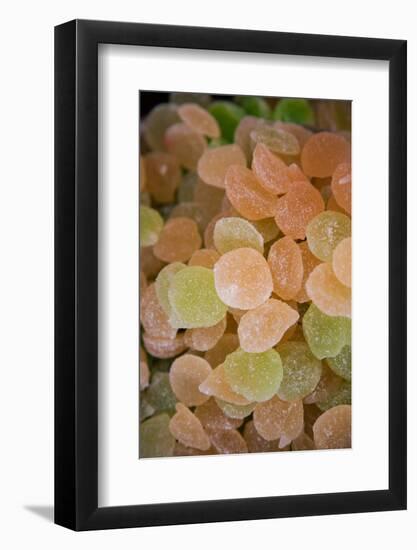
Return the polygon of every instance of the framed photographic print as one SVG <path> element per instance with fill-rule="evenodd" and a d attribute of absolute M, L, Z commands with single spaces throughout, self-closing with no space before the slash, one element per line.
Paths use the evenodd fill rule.
<path fill-rule="evenodd" d="M 56 309 L 55 352 L 55 522 L 70 529 L 83 530 L 392 510 L 406 508 L 406 41 L 77 20 L 55 27 L 55 201 Z"/>

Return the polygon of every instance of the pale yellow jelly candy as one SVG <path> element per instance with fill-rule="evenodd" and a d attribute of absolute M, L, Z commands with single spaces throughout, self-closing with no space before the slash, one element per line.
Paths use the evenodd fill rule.
<path fill-rule="evenodd" d="M 153 250 L 153 246 L 149 246 L 147 247 L 141 247 L 140 252 L 140 268 L 148 279 L 152 279 L 156 277 L 164 265 L 164 263 L 159 259 L 155 257 Z"/>
<path fill-rule="evenodd" d="M 254 425 L 253 419 L 245 424 L 243 432 L 243 436 L 246 442 L 248 449 L 249 453 L 268 452 L 277 452 L 284 450 L 279 447 L 279 440 L 269 441 L 263 438 L 257 431 Z"/>
<path fill-rule="evenodd" d="M 216 402 L 215 398 L 211 398 L 203 404 L 197 407 L 195 411 L 195 414 L 202 424 L 205 430 L 209 433 L 221 430 L 236 429 L 240 427 L 242 423 L 242 419 L 238 418 L 232 418 L 225 415 Z"/>
<path fill-rule="evenodd" d="M 306 241 L 304 241 L 298 244 L 301 253 L 303 266 L 303 277 L 300 291 L 295 295 L 294 299 L 299 303 L 304 303 L 310 300 L 305 288 L 306 282 L 310 274 L 316 266 L 320 264 L 320 260 L 313 255 L 310 250 Z"/>
<path fill-rule="evenodd" d="M 292 134 L 280 128 L 276 128 L 266 125 L 258 127 L 251 131 L 250 136 L 255 143 L 262 143 L 272 151 L 278 154 L 289 155 L 298 155 L 300 151 L 300 146 L 296 137 Z"/>
<path fill-rule="evenodd" d="M 212 445 L 219 453 L 224 454 L 230 454 L 247 453 L 248 449 L 245 441 L 240 433 L 236 430 L 222 430 L 210 433 L 210 437 Z"/>
<path fill-rule="evenodd" d="M 301 150 L 308 139 L 313 133 L 311 130 L 309 130 L 303 126 L 295 123 L 291 123 L 279 121 L 275 121 L 272 127 L 288 132 L 296 137 Z"/>
<path fill-rule="evenodd" d="M 303 417 L 303 404 L 301 400 L 297 401 L 287 402 L 280 400 L 278 396 L 274 396 L 268 401 L 262 403 L 258 403 L 254 411 L 253 419 L 255 427 L 259 434 L 265 439 L 269 441 L 275 440 L 283 437 L 291 441 L 297 437 L 303 429 L 304 420 Z"/>
<path fill-rule="evenodd" d="M 259 182 L 257 178 L 251 170 L 243 166 L 238 165 L 234 165 L 228 168 L 225 178 L 226 193 L 229 200 L 233 206 L 240 214 L 249 220 L 259 220 L 275 216 L 278 198 L 273 194 L 267 191 Z"/>
<path fill-rule="evenodd" d="M 147 178 L 147 190 L 156 202 L 162 204 L 174 202 L 175 192 L 181 180 L 181 174 L 180 167 L 177 160 L 174 156 L 167 153 L 159 152 L 153 152 L 145 155 L 146 170 Z"/>
<path fill-rule="evenodd" d="M 238 145 L 234 144 L 231 144 L 208 149 L 207 148 L 198 161 L 197 171 L 199 176 L 206 184 L 225 189 L 225 176 L 228 168 L 232 165 L 240 165 L 244 167 L 246 166 L 246 159 L 244 153 Z"/>
<path fill-rule="evenodd" d="M 163 220 L 158 211 L 147 206 L 141 205 L 140 208 L 140 246 L 145 247 L 153 245 L 157 243 L 164 224 Z"/>
<path fill-rule="evenodd" d="M 275 221 L 274 218 L 264 218 L 266 219 L 255 221 L 250 222 L 257 230 L 261 234 L 263 238 L 265 243 L 269 242 L 277 237 L 280 233 Z"/>
<path fill-rule="evenodd" d="M 321 415 L 316 421 L 313 427 L 314 441 L 317 449 L 330 449 L 351 448 L 351 405 L 339 405 L 328 410 Z"/>
<path fill-rule="evenodd" d="M 200 134 L 202 134 L 212 138 L 218 138 L 220 135 L 220 128 L 215 118 L 205 109 L 194 103 L 183 103 L 178 109 L 178 114 L 182 121 L 188 125 L 191 129 Z"/>
<path fill-rule="evenodd" d="M 351 213 L 351 188 L 352 184 L 351 177 L 351 167 L 350 163 L 342 163 L 336 167 L 332 177 L 331 188 L 333 195 L 336 201 L 346 212 Z"/>
<path fill-rule="evenodd" d="M 298 181 L 304 181 L 308 183 L 310 183 L 309 179 L 304 173 L 301 169 L 296 163 L 293 163 L 289 165 L 287 170 L 288 176 L 291 182 Z"/>
<path fill-rule="evenodd" d="M 188 406 L 195 406 L 200 405 L 210 398 L 199 391 L 199 385 L 209 376 L 212 371 L 210 364 L 204 358 L 189 354 L 184 354 L 172 363 L 169 373 L 169 378 L 172 389 L 179 401 Z"/>
<path fill-rule="evenodd" d="M 181 165 L 190 170 L 196 170 L 198 161 L 207 146 L 205 138 L 200 134 L 192 130 L 185 123 L 178 123 L 169 127 L 166 132 L 164 138 L 165 147 L 170 153 L 176 157 Z"/>
<path fill-rule="evenodd" d="M 164 136 L 168 127 L 176 123 L 180 120 L 177 111 L 177 106 L 170 104 L 160 104 L 153 109 L 146 118 L 144 124 L 144 129 L 143 131 L 146 142 L 152 150 L 161 151 L 165 150 L 164 141 Z"/>
<path fill-rule="evenodd" d="M 311 273 L 306 283 L 306 290 L 308 295 L 315 305 L 325 314 L 330 316 L 351 317 L 351 289 L 342 284 L 337 278 L 333 272 L 331 265 L 326 263 L 322 263 L 315 268 Z"/>
<path fill-rule="evenodd" d="M 141 300 L 140 315 L 140 320 L 145 331 L 149 336 L 172 339 L 176 337 L 177 330 L 171 326 L 166 313 L 160 303 L 156 291 L 156 286 L 154 283 L 148 286 Z"/>
<path fill-rule="evenodd" d="M 217 250 L 222 254 L 238 248 L 243 248 L 245 247 L 252 248 L 263 254 L 264 244 L 264 240 L 262 236 L 252 224 L 246 220 L 238 217 L 226 217 L 218 220 L 215 225 L 213 235 L 213 240 Z"/>
<path fill-rule="evenodd" d="M 227 381 L 223 363 L 215 368 L 204 382 L 199 386 L 199 390 L 203 393 L 210 396 L 214 396 L 224 401 L 238 405 L 247 405 L 252 402 L 243 396 L 233 391 Z"/>
<path fill-rule="evenodd" d="M 205 229 L 204 234 L 204 246 L 209 249 L 215 249 L 214 238 L 214 232 L 217 221 L 223 218 L 228 217 L 232 214 L 230 212 L 222 211 L 216 215 L 210 220 Z"/>
<path fill-rule="evenodd" d="M 351 237 L 343 239 L 336 247 L 333 253 L 332 263 L 333 271 L 338 279 L 342 284 L 351 288 Z"/>
<path fill-rule="evenodd" d="M 218 398 L 215 398 L 217 404 L 223 412 L 227 416 L 234 419 L 243 419 L 249 416 L 253 411 L 256 405 L 256 402 L 250 403 L 247 405 L 238 405 L 230 403 L 225 402 Z"/>
<path fill-rule="evenodd" d="M 309 176 L 313 176 L 322 178 L 332 176 L 337 166 L 342 163 L 350 161 L 350 145 L 342 136 L 329 132 L 319 132 L 311 136 L 305 144 L 302 150 L 301 156 L 302 170 Z"/>
<path fill-rule="evenodd" d="M 270 248 L 268 256 L 268 264 L 271 270 L 273 281 L 274 292 L 280 297 L 285 300 L 290 300 L 294 298 L 300 290 L 303 278 L 303 265 L 301 252 L 294 240 L 287 236 L 276 241 Z"/>
<path fill-rule="evenodd" d="M 187 344 L 193 349 L 199 351 L 208 351 L 214 347 L 224 334 L 226 327 L 226 317 L 214 326 L 199 328 L 187 329 L 185 333 L 185 337 Z"/>
<path fill-rule="evenodd" d="M 172 314 L 172 308 L 168 296 L 169 288 L 172 280 L 176 273 L 186 267 L 186 265 L 180 262 L 173 262 L 173 263 L 166 265 L 159 273 L 156 279 L 155 284 L 155 290 L 160 304 L 163 309 L 169 318 Z"/>
<path fill-rule="evenodd" d="M 271 272 L 267 262 L 263 256 L 258 252 L 250 248 L 240 248 L 229 252 L 223 255 L 214 266 L 214 274 L 216 290 L 220 298 L 226 305 L 241 309 L 252 309 L 262 304 L 270 297 L 273 286 Z"/>
<path fill-rule="evenodd" d="M 181 403 L 176 404 L 176 414 L 171 419 L 169 423 L 169 428 L 172 435 L 185 446 L 199 449 L 204 451 L 210 448 L 211 444 L 208 436 L 204 430 L 202 425 L 198 418 L 185 406 Z"/>
<path fill-rule="evenodd" d="M 189 266 L 199 266 L 208 268 L 212 269 L 220 257 L 220 254 L 216 250 L 212 249 L 207 249 L 203 248 L 198 250 L 194 252 L 190 259 L 188 263 Z"/>
<path fill-rule="evenodd" d="M 184 262 L 188 260 L 194 252 L 201 247 L 202 242 L 196 222 L 188 218 L 173 218 L 168 221 L 161 232 L 158 241 L 154 247 L 154 255 L 165 262 Z"/>
<path fill-rule="evenodd" d="M 243 315 L 239 323 L 238 332 L 240 347 L 245 351 L 251 353 L 257 353 L 265 351 L 275 346 L 281 339 L 283 335 L 289 327 L 295 324 L 299 318 L 299 314 L 292 308 L 282 301 L 274 299 L 269 299 L 268 301 L 254 309 L 249 311 Z"/>
<path fill-rule="evenodd" d="M 284 234 L 295 239 L 305 239 L 306 228 L 311 220 L 324 210 L 324 201 L 319 191 L 312 185 L 305 181 L 294 181 L 290 186 L 289 191 L 279 199 L 276 207 L 275 220 L 278 226 Z"/>
<path fill-rule="evenodd" d="M 174 357 L 185 351 L 186 347 L 183 335 L 178 333 L 173 339 L 167 338 L 160 338 L 144 333 L 143 336 L 143 340 L 145 348 L 149 354 L 157 358 L 164 359 Z"/>
<path fill-rule="evenodd" d="M 324 262 L 331 262 L 334 250 L 341 240 L 350 236 L 351 232 L 351 221 L 349 217 L 338 212 L 329 211 L 325 211 L 316 216 L 308 225 L 306 231 L 308 244 L 312 253 Z"/>
<path fill-rule="evenodd" d="M 234 140 L 236 144 L 240 146 L 245 155 L 248 162 L 250 162 L 252 158 L 252 154 L 254 149 L 255 144 L 250 136 L 251 131 L 258 127 L 265 125 L 263 120 L 253 116 L 244 116 L 240 121 L 235 131 Z"/>
<path fill-rule="evenodd" d="M 239 340 L 237 334 L 227 333 L 222 336 L 217 344 L 211 349 L 205 353 L 204 357 L 210 364 L 214 368 L 223 363 L 227 355 L 232 352 L 236 350 L 239 346 Z"/>
<path fill-rule="evenodd" d="M 277 156 L 262 143 L 258 143 L 255 148 L 253 155 L 252 165 L 252 169 L 260 184 L 269 192 L 275 194 L 282 194 L 287 192 L 290 182 L 287 165 Z"/>

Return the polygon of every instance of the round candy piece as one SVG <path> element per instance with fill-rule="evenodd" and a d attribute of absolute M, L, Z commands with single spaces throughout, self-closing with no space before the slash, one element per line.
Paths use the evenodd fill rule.
<path fill-rule="evenodd" d="M 225 365 L 221 364 L 216 367 L 207 378 L 199 387 L 200 391 L 207 395 L 216 397 L 226 402 L 238 405 L 247 405 L 252 401 L 247 399 L 241 394 L 234 391 L 231 386 L 226 377 L 225 369 Z"/>
<path fill-rule="evenodd" d="M 200 179 L 199 179 L 195 187 L 193 200 L 201 209 L 205 215 L 206 224 L 216 215 L 221 211 L 225 193 L 224 189 L 221 189 L 205 183 Z"/>
<path fill-rule="evenodd" d="M 241 119 L 245 115 L 245 111 L 241 107 L 230 101 L 215 101 L 209 107 L 209 111 L 217 121 L 220 127 L 222 137 L 228 142 L 232 142 L 234 136 L 235 130 Z"/>
<path fill-rule="evenodd" d="M 153 407 L 155 411 L 160 412 L 164 411 L 171 412 L 175 409 L 176 401 L 177 401 L 170 384 L 168 373 L 162 372 L 155 372 L 152 376 L 150 384 L 145 393 L 146 401 Z"/>
<path fill-rule="evenodd" d="M 271 246 L 268 256 L 268 264 L 271 270 L 273 281 L 274 292 L 281 298 L 285 300 L 290 300 L 294 298 L 300 290 L 303 278 L 303 265 L 301 252 L 294 240 L 287 236 L 278 240 Z"/>
<path fill-rule="evenodd" d="M 351 405 L 340 405 L 330 409 L 324 413 L 318 418 L 313 427 L 314 437 L 314 441 L 317 449 L 330 449 L 351 448 Z"/>
<path fill-rule="evenodd" d="M 312 185 L 306 181 L 293 181 L 289 188 L 289 191 L 278 200 L 275 213 L 275 219 L 278 226 L 284 234 L 294 239 L 304 239 L 309 222 L 324 210 L 324 201 L 319 191 Z"/>
<path fill-rule="evenodd" d="M 257 143 L 253 153 L 252 165 L 252 169 L 260 184 L 269 192 L 275 194 L 282 194 L 288 191 L 290 180 L 287 165 L 266 146 L 262 143 Z"/>
<path fill-rule="evenodd" d="M 275 120 L 300 124 L 310 125 L 310 126 L 314 124 L 314 112 L 312 107 L 308 100 L 299 98 L 282 98 L 277 104 L 273 112 L 272 117 Z"/>
<path fill-rule="evenodd" d="M 320 310 L 327 315 L 334 316 L 351 317 L 351 289 L 340 282 L 335 275 L 330 264 L 323 263 L 316 266 L 311 273 L 306 283 L 306 290 L 309 297 Z"/>
<path fill-rule="evenodd" d="M 140 458 L 164 457 L 173 455 L 175 440 L 170 432 L 169 427 L 170 417 L 166 414 L 161 414 L 148 419 L 141 423 L 140 427 L 139 450 Z"/>
<path fill-rule="evenodd" d="M 180 262 L 173 262 L 173 263 L 166 265 L 159 273 L 155 281 L 155 289 L 158 300 L 165 313 L 168 317 L 172 317 L 172 308 L 168 297 L 168 293 L 171 282 L 175 274 L 186 267 L 186 265 Z"/>
<path fill-rule="evenodd" d="M 199 266 L 208 268 L 212 269 L 220 257 L 219 253 L 213 249 L 207 249 L 203 248 L 198 250 L 194 252 L 190 259 L 188 263 L 189 266 Z"/>
<path fill-rule="evenodd" d="M 202 134 L 212 138 L 218 138 L 220 135 L 220 128 L 215 118 L 205 109 L 195 103 L 183 103 L 178 109 L 178 114 L 182 121 L 186 123 L 191 129 L 200 134 Z"/>
<path fill-rule="evenodd" d="M 174 437 L 185 446 L 199 449 L 204 451 L 209 449 L 211 445 L 210 441 L 199 419 L 185 406 L 181 403 L 178 403 L 176 407 L 176 414 L 171 419 L 169 423 L 169 429 Z"/>
<path fill-rule="evenodd" d="M 334 197 L 336 201 L 346 212 L 351 213 L 351 167 L 350 163 L 341 163 L 336 168 L 332 176 L 331 189 Z"/>
<path fill-rule="evenodd" d="M 243 108 L 248 115 L 252 115 L 256 117 L 266 118 L 266 119 L 270 118 L 271 110 L 267 102 L 264 98 L 253 96 L 240 96 L 236 98 L 237 103 Z"/>
<path fill-rule="evenodd" d="M 272 278 L 269 266 L 264 257 L 258 252 L 250 248 L 240 248 L 229 252 L 223 255 L 214 266 L 214 274 L 216 290 L 222 301 L 229 306 L 240 309 L 252 309 L 264 303 L 269 297 L 272 291 Z"/>
<path fill-rule="evenodd" d="M 350 236 L 351 232 L 351 220 L 345 215 L 338 212 L 326 211 L 320 213 L 311 220 L 306 229 L 307 242 L 311 251 L 316 257 L 325 262 L 331 262 L 334 250 L 340 241 Z"/>
<path fill-rule="evenodd" d="M 200 134 L 194 131 L 185 124 L 183 123 L 178 123 L 169 127 L 166 132 L 164 138 L 165 147 L 170 153 L 176 157 L 181 165 L 189 170 L 196 170 L 198 161 L 207 146 L 205 138 Z"/>
<path fill-rule="evenodd" d="M 279 345 L 277 348 L 281 358 L 283 367 L 283 378 L 278 393 L 281 400 L 288 401 L 292 401 L 302 399 L 313 391 L 317 385 L 320 379 L 322 370 L 321 363 L 311 352 L 308 346 L 305 342 L 300 342 L 290 341 Z"/>
<path fill-rule="evenodd" d="M 256 128 L 264 124 L 263 120 L 253 116 L 245 116 L 240 120 L 239 124 L 236 129 L 235 133 L 234 138 L 235 143 L 240 146 L 245 155 L 247 161 L 250 162 L 252 158 L 252 155 L 255 145 L 253 141 L 250 136 L 251 131 Z"/>
<path fill-rule="evenodd" d="M 226 356 L 224 364 L 224 371 L 227 382 L 231 385 L 232 390 L 243 396 L 250 402 L 257 401 L 266 401 L 272 397 L 278 391 L 282 378 L 282 366 L 280 356 L 275 350 L 271 349 L 262 353 L 248 353 L 240 349 Z"/>
<path fill-rule="evenodd" d="M 140 319 L 144 329 L 148 335 L 160 338 L 167 338 L 171 339 L 175 338 L 177 330 L 171 326 L 167 315 L 162 307 L 157 295 L 155 284 L 151 284 L 147 288 L 141 300 L 140 313 Z"/>
<path fill-rule="evenodd" d="M 268 452 L 275 452 L 282 451 L 279 446 L 279 440 L 269 441 L 263 438 L 257 431 L 254 424 L 252 419 L 245 424 L 243 432 L 243 436 L 246 442 L 248 449 L 249 453 Z"/>
<path fill-rule="evenodd" d="M 225 430 L 221 431 L 217 431 L 210 433 L 210 438 L 214 448 L 221 454 L 230 454 L 247 453 L 248 449 L 245 441 L 240 433 L 236 430 Z"/>
<path fill-rule="evenodd" d="M 206 184 L 225 189 L 225 176 L 228 168 L 233 165 L 238 165 L 246 167 L 246 159 L 244 153 L 238 145 L 234 144 L 229 144 L 218 147 L 207 149 L 199 159 L 197 169 L 199 176 Z"/>
<path fill-rule="evenodd" d="M 336 276 L 341 283 L 346 286 L 351 287 L 351 237 L 341 240 L 334 250 L 332 259 L 332 263 L 333 271 Z"/>
<path fill-rule="evenodd" d="M 302 432 L 304 423 L 303 414 L 303 405 L 301 400 L 297 401 L 288 402 L 280 400 L 276 395 L 269 400 L 262 403 L 258 403 L 255 409 L 253 418 L 255 427 L 258 433 L 266 440 L 271 441 L 281 438 L 280 446 L 282 446 L 283 438 L 286 445 L 295 438 Z"/>
<path fill-rule="evenodd" d="M 252 248 L 263 254 L 264 241 L 262 236 L 251 223 L 244 219 L 237 217 L 226 217 L 218 220 L 215 225 L 214 229 L 213 238 L 216 249 L 222 254 L 235 249 L 247 247 Z"/>
<path fill-rule="evenodd" d="M 165 151 L 164 140 L 164 136 L 168 127 L 180 121 L 177 111 L 177 106 L 170 104 L 160 104 L 153 109 L 145 119 L 143 134 L 147 143 L 152 150 L 159 151 Z"/>
<path fill-rule="evenodd" d="M 198 225 L 199 232 L 203 233 L 207 222 L 205 213 L 202 209 L 201 206 L 196 203 L 192 202 L 182 202 L 173 207 L 169 214 L 169 219 L 178 218 L 178 217 L 185 218 L 189 218 L 194 221 Z"/>
<path fill-rule="evenodd" d="M 300 151 L 300 147 L 297 139 L 290 133 L 284 130 L 267 125 L 263 125 L 256 128 L 251 131 L 250 136 L 255 143 L 262 143 L 274 153 L 285 155 L 298 155 Z"/>
<path fill-rule="evenodd" d="M 226 328 L 226 316 L 220 322 L 213 326 L 201 328 L 187 329 L 185 335 L 185 339 L 189 346 L 195 350 L 200 351 L 207 351 L 213 348 L 222 337 Z"/>
<path fill-rule="evenodd" d="M 209 376 L 212 371 L 210 364 L 204 358 L 189 354 L 185 354 L 173 361 L 169 374 L 169 379 L 173 390 L 178 400 L 187 406 L 197 406 L 207 401 L 209 397 L 199 391 L 199 385 Z"/>
<path fill-rule="evenodd" d="M 225 415 L 231 418 L 236 419 L 241 419 L 245 418 L 250 415 L 253 411 L 257 403 L 250 403 L 247 405 L 237 405 L 232 403 L 228 403 L 218 398 L 215 398 L 217 404 Z"/>
<path fill-rule="evenodd" d="M 299 124 L 288 122 L 276 121 L 273 125 L 274 129 L 275 128 L 281 129 L 290 133 L 297 139 L 299 144 L 301 150 L 308 139 L 313 133 L 312 131 Z"/>
<path fill-rule="evenodd" d="M 227 355 L 232 352 L 236 350 L 239 346 L 239 340 L 236 334 L 226 333 L 220 339 L 216 345 L 211 349 L 205 353 L 204 357 L 210 364 L 214 368 L 223 363 Z"/>
<path fill-rule="evenodd" d="M 335 374 L 349 381 L 351 380 L 351 346 L 347 345 L 342 348 L 339 354 L 332 358 L 327 358 L 326 361 L 329 366 Z"/>
<path fill-rule="evenodd" d="M 238 333 L 240 345 L 243 350 L 250 353 L 260 353 L 268 350 L 276 345 L 280 340 L 289 327 L 295 324 L 299 318 L 299 314 L 292 308 L 282 301 L 274 299 L 269 299 L 268 301 L 254 309 L 249 311 L 243 315 L 240 321 L 238 329 Z"/>
<path fill-rule="evenodd" d="M 335 357 L 345 345 L 350 344 L 351 334 L 351 320 L 346 317 L 337 317 L 329 316 L 320 311 L 314 304 L 311 304 L 303 318 L 303 330 L 305 338 L 312 352 L 319 360 L 328 357 Z"/>
<path fill-rule="evenodd" d="M 149 246 L 145 247 L 141 247 L 140 252 L 140 268 L 143 272 L 147 278 L 151 279 L 155 278 L 161 269 L 165 265 L 162 261 L 155 257 L 153 250 L 153 246 Z"/>
<path fill-rule="evenodd" d="M 147 190 L 156 202 L 162 204 L 166 204 L 174 201 L 175 193 L 181 179 L 181 171 L 176 157 L 167 153 L 161 152 L 151 152 L 144 156 L 146 165 L 147 183 Z"/>
<path fill-rule="evenodd" d="M 174 357 L 185 351 L 186 347 L 187 347 L 184 342 L 184 338 L 182 334 L 177 334 L 176 338 L 161 338 L 149 335 L 145 332 L 143 335 L 143 340 L 145 348 L 150 355 L 161 359 L 165 359 Z"/>
<path fill-rule="evenodd" d="M 218 405 L 214 398 L 211 398 L 203 404 L 197 407 L 195 411 L 195 414 L 202 424 L 205 430 L 209 433 L 230 429 L 235 429 L 241 427 L 242 421 L 240 418 L 234 418 L 225 415 Z"/>
<path fill-rule="evenodd" d="M 168 262 L 184 262 L 188 260 L 195 251 L 201 247 L 202 242 L 196 222 L 188 218 L 179 217 L 168 220 L 160 234 L 159 239 L 154 248 L 154 254 L 163 261 Z"/>
<path fill-rule="evenodd" d="M 140 208 L 140 246 L 143 247 L 151 246 L 157 243 L 160 234 L 163 228 L 164 223 L 162 218 L 159 213 L 155 210 L 147 206 L 141 205 Z"/>
<path fill-rule="evenodd" d="M 304 303 L 310 300 L 305 287 L 307 281 L 310 274 L 316 266 L 320 264 L 320 260 L 315 256 L 311 252 L 306 241 L 304 241 L 298 244 L 301 254 L 303 266 L 303 277 L 300 291 L 293 298 L 299 303 Z"/>
<path fill-rule="evenodd" d="M 217 324 L 225 317 L 227 306 L 222 302 L 217 293 L 215 288 L 213 271 L 204 267 L 196 266 L 192 267 L 187 267 L 176 273 L 171 282 L 168 294 L 169 300 L 176 318 L 180 320 L 181 328 L 189 328 L 210 327 Z"/>
<path fill-rule="evenodd" d="M 320 178 L 331 177 L 339 164 L 346 162 L 350 160 L 350 145 L 342 136 L 329 132 L 319 132 L 311 136 L 304 145 L 301 155 L 301 162 L 303 171 L 309 176 L 322 177 Z"/>

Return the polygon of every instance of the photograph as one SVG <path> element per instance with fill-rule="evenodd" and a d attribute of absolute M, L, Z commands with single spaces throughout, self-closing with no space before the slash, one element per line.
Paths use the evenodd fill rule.
<path fill-rule="evenodd" d="M 234 96 L 182 91 L 167 92 L 139 90 L 139 244 L 140 348 L 138 354 L 139 384 L 139 458 L 348 449 L 352 447 L 351 420 L 351 334 L 352 330 L 351 297 L 352 156 L 351 151 L 352 101 L 328 98 Z"/>

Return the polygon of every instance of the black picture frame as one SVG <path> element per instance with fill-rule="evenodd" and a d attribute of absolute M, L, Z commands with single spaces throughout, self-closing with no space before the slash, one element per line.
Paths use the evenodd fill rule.
<path fill-rule="evenodd" d="M 406 112 L 406 40 L 395 40 L 225 29 L 204 28 L 96 21 L 74 20 L 55 27 L 55 523 L 76 530 L 86 530 L 317 515 L 406 509 Z M 98 507 L 98 353 L 97 346 L 98 324 L 98 150 L 98 45 L 107 43 L 193 49 L 381 60 L 389 61 L 389 476 L 389 488 L 385 490 L 256 498 L 112 507 Z"/>

